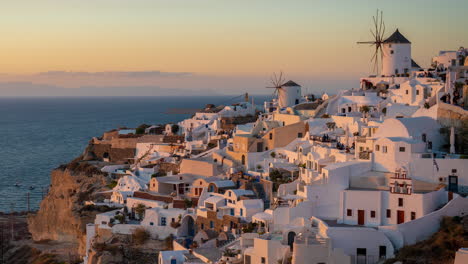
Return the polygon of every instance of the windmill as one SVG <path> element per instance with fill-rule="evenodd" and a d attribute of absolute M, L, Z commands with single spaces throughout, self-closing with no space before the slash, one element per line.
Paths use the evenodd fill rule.
<path fill-rule="evenodd" d="M 373 18 L 373 25 L 374 27 L 370 29 L 370 31 L 374 39 L 375 40 L 361 42 L 357 42 L 357 44 L 370 44 L 371 46 L 375 46 L 375 51 L 371 59 L 372 64 L 373 62 L 373 67 L 377 76 L 379 73 L 379 56 L 380 58 L 380 63 L 382 63 L 384 54 L 382 49 L 382 45 L 384 41 L 385 28 L 385 24 L 383 20 L 383 11 L 381 11 L 377 10 L 376 14 Z"/>
<path fill-rule="evenodd" d="M 273 77 L 272 75 L 270 79 L 270 83 L 272 86 L 265 88 L 273 88 L 275 89 L 273 93 L 274 96 L 278 97 L 279 94 L 279 90 L 282 89 L 282 85 L 284 84 L 285 80 L 283 77 L 283 73 L 281 70 L 280 73 L 278 75 L 275 73 L 273 73 Z"/>

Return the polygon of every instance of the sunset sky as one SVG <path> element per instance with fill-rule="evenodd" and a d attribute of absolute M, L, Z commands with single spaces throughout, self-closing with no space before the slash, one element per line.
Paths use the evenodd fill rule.
<path fill-rule="evenodd" d="M 93 87 L 158 87 L 166 89 L 188 89 L 233 94 L 249 91 L 253 93 L 267 93 L 265 86 L 272 72 L 283 70 L 289 79 L 293 79 L 312 91 L 335 91 L 357 85 L 359 76 L 370 74 L 371 47 L 356 45 L 357 41 L 369 40 L 372 16 L 378 8 L 383 10 L 387 36 L 397 28 L 412 42 L 413 58 L 422 66 L 429 66 L 431 57 L 441 50 L 453 50 L 468 43 L 468 20 L 466 0 L 431 1 L 425 0 L 400 1 L 332 0 L 251 1 L 191 0 L 94 0 L 69 1 L 57 0 L 18 0 L 0 2 L 0 97 L 3 90 L 21 83 L 29 89 L 46 85 L 62 88 Z"/>

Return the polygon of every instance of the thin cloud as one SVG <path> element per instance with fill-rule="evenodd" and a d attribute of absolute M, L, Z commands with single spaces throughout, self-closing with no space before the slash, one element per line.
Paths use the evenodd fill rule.
<path fill-rule="evenodd" d="M 143 78 L 166 77 L 181 77 L 192 76 L 194 73 L 186 72 L 174 72 L 152 71 L 108 71 L 98 72 L 64 71 L 49 71 L 45 72 L 41 72 L 36 75 L 42 76 L 57 77 L 102 77 L 125 78 Z"/>

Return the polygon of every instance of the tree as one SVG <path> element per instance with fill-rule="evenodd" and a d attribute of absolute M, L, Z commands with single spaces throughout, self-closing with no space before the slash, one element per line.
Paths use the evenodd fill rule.
<path fill-rule="evenodd" d="M 282 175 L 280 171 L 275 169 L 275 170 L 270 171 L 269 176 L 272 182 L 276 182 L 280 180 L 278 179 L 282 179 Z"/>
<path fill-rule="evenodd" d="M 271 152 L 270 155 L 273 159 L 274 158 L 276 157 L 276 153 L 275 152 Z"/>
<path fill-rule="evenodd" d="M 370 107 L 366 105 L 362 106 L 361 105 L 360 110 L 361 112 L 366 113 L 370 112 Z"/>
<path fill-rule="evenodd" d="M 146 209 L 146 206 L 142 204 L 138 204 L 135 208 L 135 212 L 137 213 L 139 219 L 142 220 Z"/>
<path fill-rule="evenodd" d="M 116 221 L 117 220 L 118 220 L 120 224 L 124 224 L 125 222 L 125 216 L 121 214 L 119 214 L 114 217 Z"/>
<path fill-rule="evenodd" d="M 185 207 L 188 208 L 192 208 L 193 204 L 193 201 L 186 198 L 184 200 Z"/>

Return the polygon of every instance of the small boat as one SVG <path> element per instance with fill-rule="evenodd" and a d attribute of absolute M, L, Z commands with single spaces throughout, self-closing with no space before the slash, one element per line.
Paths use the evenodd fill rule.
<path fill-rule="evenodd" d="M 34 190 L 36 188 L 34 186 L 30 186 L 29 188 L 30 190 Z"/>
<path fill-rule="evenodd" d="M 22 185 L 20 183 L 16 182 L 14 186 L 16 187 L 20 187 Z"/>

